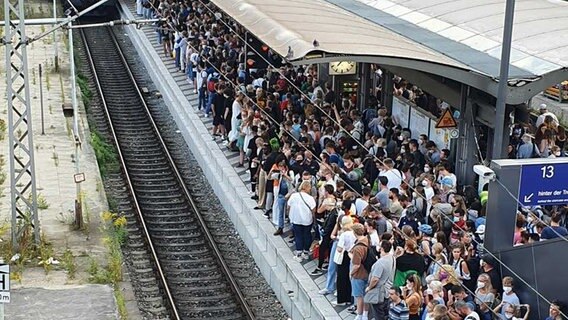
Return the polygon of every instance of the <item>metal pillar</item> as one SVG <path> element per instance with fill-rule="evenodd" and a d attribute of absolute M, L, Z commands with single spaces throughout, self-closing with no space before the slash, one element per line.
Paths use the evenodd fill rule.
<path fill-rule="evenodd" d="M 383 69 L 382 82 L 382 93 L 381 91 L 382 97 L 382 106 L 385 106 L 390 114 L 392 114 L 393 102 L 393 89 L 394 91 L 393 83 L 393 79 L 394 75 L 392 72 Z"/>
<path fill-rule="evenodd" d="M 368 63 L 360 63 L 360 87 L 358 100 L 359 108 L 361 111 L 365 110 L 368 106 L 371 84 L 372 86 L 370 72 L 371 65 Z"/>
<path fill-rule="evenodd" d="M 496 106 L 496 114 L 495 131 L 494 146 L 492 154 L 492 158 L 495 159 L 505 158 L 506 154 L 505 143 L 503 137 L 505 133 L 506 98 L 507 85 L 508 79 L 512 37 L 514 14 L 515 0 L 506 0 L 505 16 L 502 49 L 501 56 L 500 73 Z"/>
<path fill-rule="evenodd" d="M 455 173 L 458 181 L 460 181 L 460 185 L 473 185 L 475 178 L 475 174 L 471 168 L 482 159 L 477 161 L 476 155 L 479 156 L 475 141 L 475 134 L 474 119 L 473 106 L 471 101 L 468 97 L 469 91 L 469 87 L 462 84 L 460 97 L 461 101 L 459 128 L 459 137 L 456 144 L 456 152 Z"/>
<path fill-rule="evenodd" d="M 75 165 L 75 174 L 80 174 L 80 156 L 79 151 L 81 143 L 79 128 L 79 120 L 77 94 L 76 81 L 74 55 L 72 22 L 69 22 L 68 27 L 69 48 L 70 72 L 70 78 L 72 89 L 71 96 L 72 94 L 73 116 L 73 129 L 75 144 L 75 151 L 74 155 Z M 83 226 L 81 191 L 81 183 L 76 181 L 75 219 L 76 227 L 80 230 Z"/>
<path fill-rule="evenodd" d="M 54 48 L 55 56 L 54 60 L 55 70 L 57 72 L 59 72 L 59 60 L 58 49 L 57 32 L 53 32 Z M 57 18 L 57 1 L 55 0 L 53 0 L 53 15 L 55 21 Z"/>
<path fill-rule="evenodd" d="M 35 175 L 33 136 L 31 109 L 29 86 L 27 58 L 27 39 L 25 31 L 24 0 L 4 0 L 5 16 L 6 69 L 8 120 L 9 154 L 10 172 L 11 202 L 12 219 L 11 220 L 12 244 L 16 249 L 22 237 L 32 230 L 36 243 L 40 241 L 39 223 L 37 211 L 37 195 Z M 14 17 L 19 23 L 15 24 L 11 22 L 10 17 Z"/>

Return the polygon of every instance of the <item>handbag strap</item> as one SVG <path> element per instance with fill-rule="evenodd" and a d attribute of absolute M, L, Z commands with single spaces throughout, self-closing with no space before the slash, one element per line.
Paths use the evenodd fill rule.
<path fill-rule="evenodd" d="M 300 190 L 299 195 L 300 197 L 304 203 L 308 208 L 311 212 L 312 210 L 305 200 L 304 199 L 302 195 L 302 193 Z"/>

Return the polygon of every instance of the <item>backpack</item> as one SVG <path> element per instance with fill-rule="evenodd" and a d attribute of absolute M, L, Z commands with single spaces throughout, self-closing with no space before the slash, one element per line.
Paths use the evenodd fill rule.
<path fill-rule="evenodd" d="M 360 245 L 366 247 L 367 249 L 366 255 L 364 260 L 362 262 L 363 267 L 364 267 L 367 272 L 370 272 L 373 265 L 378 259 L 378 254 L 375 247 L 373 246 L 368 246 L 362 243 L 358 243 L 355 245 Z M 370 238 L 369 241 L 370 243 Z"/>
<path fill-rule="evenodd" d="M 217 79 L 214 78 L 210 79 L 207 83 L 207 90 L 210 92 L 215 92 L 215 86 L 217 82 Z"/>

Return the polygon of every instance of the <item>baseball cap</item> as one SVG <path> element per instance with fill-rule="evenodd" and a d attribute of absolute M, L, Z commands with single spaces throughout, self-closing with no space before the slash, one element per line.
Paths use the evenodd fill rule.
<path fill-rule="evenodd" d="M 421 224 L 418 229 L 419 229 L 420 232 L 423 233 L 427 235 L 431 235 L 433 230 L 431 226 L 427 224 Z"/>
<path fill-rule="evenodd" d="M 541 103 L 543 104 L 540 104 L 539 109 L 542 110 L 547 109 L 547 105 L 545 103 Z"/>

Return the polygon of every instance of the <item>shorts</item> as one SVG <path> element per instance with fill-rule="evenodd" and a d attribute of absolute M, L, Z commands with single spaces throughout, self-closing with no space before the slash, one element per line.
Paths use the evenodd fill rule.
<path fill-rule="evenodd" d="M 218 116 L 216 115 L 213 120 L 213 125 L 216 126 L 220 125 L 224 125 L 224 119 L 220 116 Z"/>
<path fill-rule="evenodd" d="M 356 298 L 357 297 L 363 297 L 365 294 L 365 289 L 367 285 L 367 280 L 359 279 L 352 279 L 351 282 L 351 286 L 352 296 Z"/>

